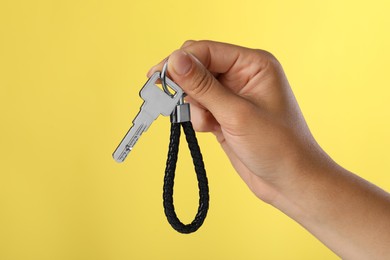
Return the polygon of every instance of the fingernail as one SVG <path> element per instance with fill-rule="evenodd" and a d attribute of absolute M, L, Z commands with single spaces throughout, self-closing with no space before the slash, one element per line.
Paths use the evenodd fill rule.
<path fill-rule="evenodd" d="M 170 58 L 171 64 L 175 73 L 178 75 L 184 75 L 189 72 L 192 66 L 192 60 L 188 53 L 185 52 L 181 50 L 179 50 L 175 52 L 177 53 L 172 54 Z"/>

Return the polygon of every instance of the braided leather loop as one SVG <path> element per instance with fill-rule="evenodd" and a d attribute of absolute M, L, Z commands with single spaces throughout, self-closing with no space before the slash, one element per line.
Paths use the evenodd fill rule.
<path fill-rule="evenodd" d="M 177 231 L 181 233 L 186 233 L 186 234 L 194 232 L 202 225 L 207 215 L 209 204 L 209 193 L 208 182 L 201 152 L 191 122 L 184 122 L 180 123 L 172 123 L 171 128 L 170 141 L 168 155 L 165 172 L 163 192 L 163 202 L 165 214 L 171 226 Z M 179 148 L 181 130 L 180 126 L 183 127 L 191 154 L 198 181 L 199 195 L 199 204 L 198 211 L 193 221 L 189 224 L 183 224 L 177 217 L 173 203 L 173 192 L 174 180 Z"/>

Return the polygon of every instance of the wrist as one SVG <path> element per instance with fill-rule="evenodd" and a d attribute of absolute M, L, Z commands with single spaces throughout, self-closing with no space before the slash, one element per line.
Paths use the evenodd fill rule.
<path fill-rule="evenodd" d="M 335 180 L 342 168 L 329 157 L 315 141 L 305 145 L 305 149 L 298 149 L 290 153 L 277 177 L 274 181 L 273 186 L 278 194 L 270 204 L 286 213 L 291 210 L 295 211 L 304 210 L 300 202 L 304 202 L 306 197 L 311 197 L 322 189 L 326 189 L 321 192 L 325 193 L 330 192 L 329 187 L 331 184 L 330 182 Z"/>

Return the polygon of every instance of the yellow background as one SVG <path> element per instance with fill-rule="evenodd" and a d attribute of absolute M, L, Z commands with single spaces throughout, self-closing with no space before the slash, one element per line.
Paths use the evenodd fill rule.
<path fill-rule="evenodd" d="M 95 259 L 338 259 L 335 255 L 300 226 L 277 210 L 255 198 L 235 173 L 214 138 L 208 134 L 198 134 L 208 172 L 211 200 L 208 217 L 199 231 L 190 235 L 177 234 L 167 223 L 162 207 L 162 183 L 169 136 L 169 119 L 160 117 L 143 136 L 124 164 L 116 164 L 110 155 L 129 127 L 141 104 L 138 92 L 145 82 L 148 69 L 181 45 L 186 39 L 212 39 L 271 51 L 281 61 L 312 132 L 325 150 L 340 164 L 385 189 L 390 191 L 390 121 L 390 49 L 390 1 L 378 1 L 247 0 L 233 1 L 220 0 L 104 1 L 44 1 L 0 0 L 0 259 Z M 180 218 L 190 222 L 197 209 L 197 192 L 195 174 L 187 151 L 182 148 L 175 190 L 175 203 Z"/>

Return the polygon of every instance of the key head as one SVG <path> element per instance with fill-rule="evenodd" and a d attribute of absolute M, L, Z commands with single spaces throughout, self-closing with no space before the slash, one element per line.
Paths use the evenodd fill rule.
<path fill-rule="evenodd" d="M 146 109 L 149 113 L 153 114 L 157 117 L 160 114 L 167 116 L 171 115 L 172 112 L 176 106 L 183 94 L 183 90 L 175 83 L 167 77 L 166 80 L 167 85 L 176 92 L 171 96 L 166 93 L 155 84 L 160 77 L 160 72 L 155 72 L 149 79 L 143 87 L 140 92 L 140 96 L 145 102 L 142 109 Z"/>

